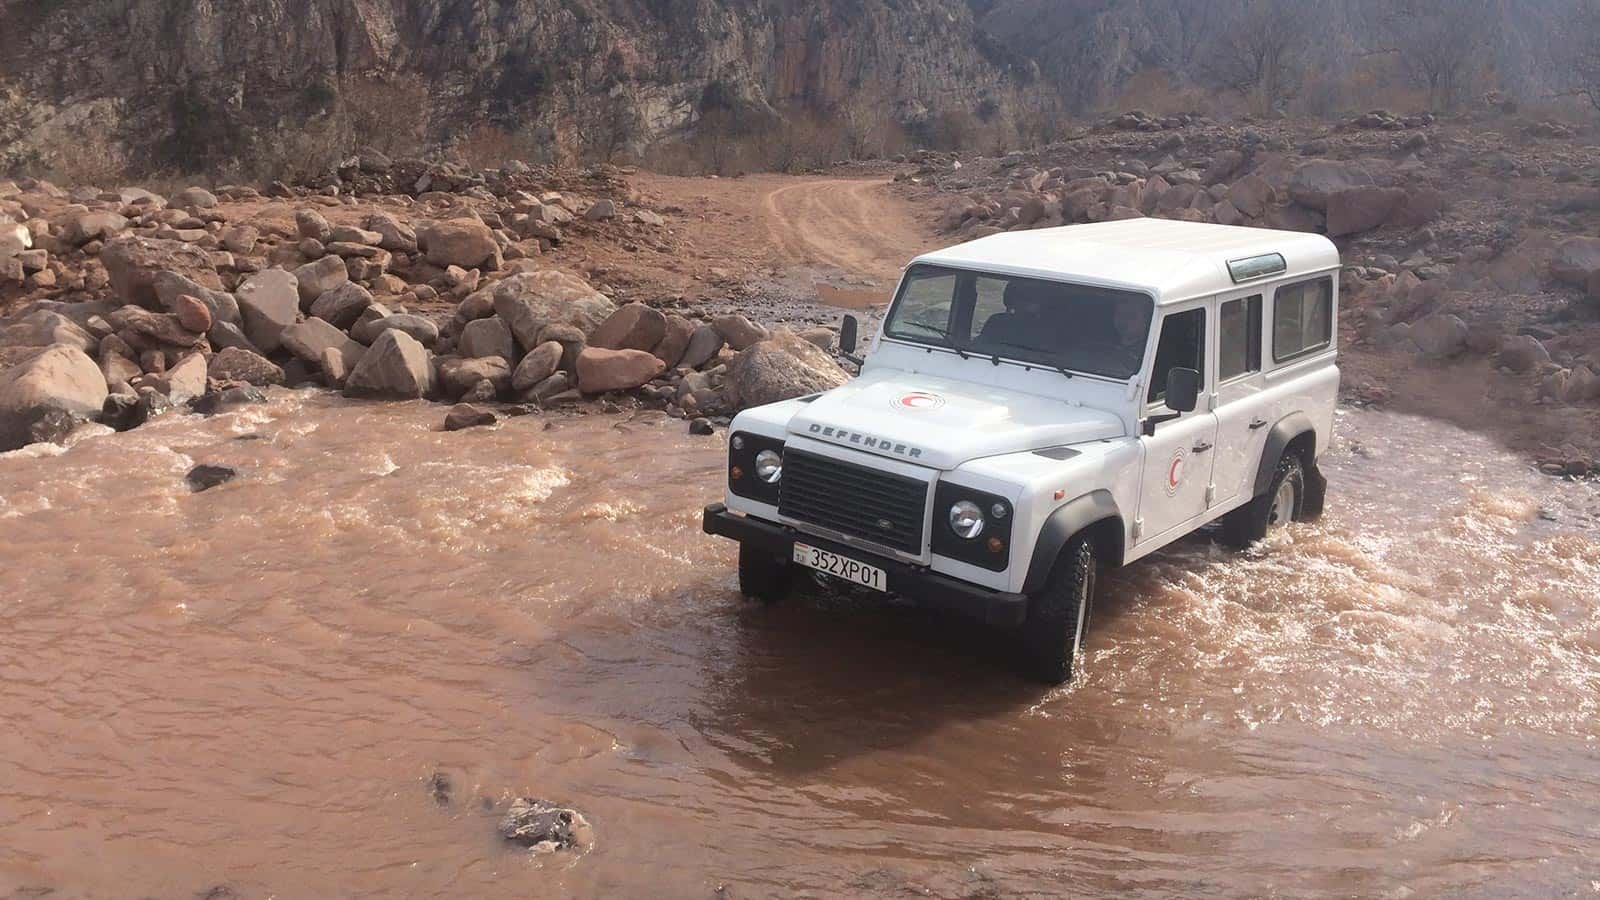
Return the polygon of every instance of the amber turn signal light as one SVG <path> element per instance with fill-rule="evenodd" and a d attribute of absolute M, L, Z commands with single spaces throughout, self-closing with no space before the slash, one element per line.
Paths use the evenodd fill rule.
<path fill-rule="evenodd" d="M 991 536 L 987 542 L 987 548 L 991 553 L 998 554 L 1004 550 L 1004 544 L 1000 538 Z"/>
<path fill-rule="evenodd" d="M 730 476 L 731 480 L 738 481 L 744 476 L 741 468 L 737 466 L 733 466 L 730 470 Z"/>

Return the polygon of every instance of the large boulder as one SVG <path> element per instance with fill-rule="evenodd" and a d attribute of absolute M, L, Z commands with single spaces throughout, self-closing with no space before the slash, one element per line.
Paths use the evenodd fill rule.
<path fill-rule="evenodd" d="M 196 209 L 212 209 L 218 205 L 218 199 L 214 194 L 200 187 L 190 187 L 181 191 L 172 197 L 170 202 L 173 206 Z"/>
<path fill-rule="evenodd" d="M 418 243 L 428 262 L 441 267 L 453 265 L 466 269 L 497 269 L 500 263 L 500 250 L 493 233 L 485 223 L 472 219 L 455 219 L 430 223 L 417 233 Z"/>
<path fill-rule="evenodd" d="M 159 308 L 159 298 L 155 285 L 157 275 L 164 271 L 175 272 L 208 289 L 221 291 L 222 285 L 209 256 L 201 249 L 179 241 L 164 240 L 134 235 L 123 235 L 107 243 L 100 253 L 112 289 L 123 304 L 136 304 L 150 308 Z"/>
<path fill-rule="evenodd" d="M 367 228 L 380 236 L 379 246 L 388 251 L 400 253 L 415 253 L 419 250 L 417 236 L 414 229 L 387 213 L 378 212 L 370 215 L 367 220 Z"/>
<path fill-rule="evenodd" d="M 848 382 L 849 376 L 826 351 L 790 332 L 780 331 L 767 340 L 759 342 L 739 354 L 728 366 L 727 383 L 730 400 L 739 408 L 757 406 L 832 389 Z"/>
<path fill-rule="evenodd" d="M 311 209 L 296 210 L 295 217 L 297 234 L 302 238 L 325 243 L 332 239 L 332 226 L 328 221 L 319 211 Z"/>
<path fill-rule="evenodd" d="M 1369 186 L 1373 184 L 1371 176 L 1361 168 L 1349 164 L 1326 160 L 1311 160 L 1298 167 L 1290 178 L 1288 189 L 1289 195 L 1296 203 L 1317 210 L 1327 210 L 1330 198 L 1337 192 L 1354 187 Z"/>
<path fill-rule="evenodd" d="M 1466 349 L 1469 335 L 1469 328 L 1459 317 L 1447 314 L 1435 314 L 1426 317 L 1413 324 L 1408 331 L 1408 336 L 1426 356 L 1436 359 L 1444 359 L 1457 355 Z"/>
<path fill-rule="evenodd" d="M 1327 199 L 1326 205 L 1327 215 L 1326 225 L 1329 236 L 1340 236 L 1361 233 L 1381 226 L 1387 222 L 1405 200 L 1406 194 L 1402 189 L 1371 186 L 1348 187 L 1334 192 Z"/>
<path fill-rule="evenodd" d="M 549 341 L 537 346 L 524 357 L 513 372 L 512 381 L 512 388 L 519 392 L 529 390 L 556 372 L 561 362 L 564 350 L 561 342 Z"/>
<path fill-rule="evenodd" d="M 1515 373 L 1524 374 L 1538 371 L 1552 360 L 1548 350 L 1540 340 L 1530 335 L 1516 335 L 1504 340 L 1499 352 L 1499 364 Z"/>
<path fill-rule="evenodd" d="M 492 384 L 496 393 L 502 393 L 510 389 L 512 372 L 507 360 L 500 357 L 468 358 L 449 357 L 438 359 L 436 369 L 439 389 L 444 396 L 451 400 L 456 400 L 480 383 L 486 381 Z"/>
<path fill-rule="evenodd" d="M 297 282 L 301 308 L 308 310 L 325 293 L 350 281 L 346 261 L 335 255 L 329 255 L 297 268 L 294 273 Z"/>
<path fill-rule="evenodd" d="M 624 305 L 609 317 L 589 338 L 589 345 L 597 348 L 613 350 L 630 349 L 651 351 L 665 334 L 666 318 L 661 312 L 642 303 L 634 302 Z"/>
<path fill-rule="evenodd" d="M 516 348 L 510 328 L 497 315 L 469 322 L 463 329 L 457 344 L 457 350 L 463 357 L 500 357 L 512 363 L 517 361 Z"/>
<path fill-rule="evenodd" d="M 311 318 L 290 326 L 281 333 L 282 346 L 296 357 L 306 363 L 320 368 L 323 351 L 331 349 L 337 351 L 343 359 L 345 370 L 350 371 L 354 369 L 367 349 L 327 321 L 317 318 Z"/>
<path fill-rule="evenodd" d="M 1550 275 L 1554 280 L 1584 288 L 1593 274 L 1600 270 L 1600 237 L 1577 237 L 1566 240 L 1557 246 L 1550 263 Z"/>
<path fill-rule="evenodd" d="M 542 334 L 546 327 L 555 324 L 571 325 L 588 337 L 616 310 L 612 301 L 577 277 L 553 269 L 510 276 L 488 287 L 494 311 L 511 329 L 518 343 L 526 349 L 543 342 Z"/>
<path fill-rule="evenodd" d="M 1227 199 L 1239 213 L 1252 219 L 1261 217 L 1276 198 L 1276 193 L 1272 185 L 1264 178 L 1258 175 L 1248 175 L 1235 183 L 1228 191 Z"/>
<path fill-rule="evenodd" d="M 434 387 L 434 367 L 428 350 L 410 335 L 398 329 L 381 331 L 348 376 L 344 389 L 345 396 L 359 397 L 366 396 L 404 398 L 419 398 L 432 394 Z"/>
<path fill-rule="evenodd" d="M 578 357 L 576 367 L 579 389 L 584 393 L 593 394 L 616 390 L 626 390 L 642 386 L 663 372 L 666 366 L 660 359 L 648 351 L 632 349 L 614 350 L 588 346 Z"/>
<path fill-rule="evenodd" d="M 710 325 L 700 325 L 694 330 L 684 353 L 676 365 L 684 368 L 699 369 L 717 356 L 727 343 L 719 331 Z"/>
<path fill-rule="evenodd" d="M 652 353 L 662 360 L 668 369 L 675 368 L 684 357 L 696 329 L 695 324 L 684 317 L 675 314 L 665 317 L 664 334 L 654 347 L 650 348 Z"/>
<path fill-rule="evenodd" d="M 731 314 L 715 318 L 712 322 L 712 326 L 735 351 L 742 351 L 767 338 L 770 334 L 765 327 L 752 321 L 743 315 Z"/>
<path fill-rule="evenodd" d="M 110 240 L 128 229 L 129 220 L 116 212 L 105 211 L 78 214 L 67 222 L 63 232 L 63 239 L 74 246 L 81 246 L 95 240 Z"/>
<path fill-rule="evenodd" d="M 17 321 L 0 328 L 0 347 L 46 347 L 56 344 L 64 344 L 73 346 L 87 353 L 97 349 L 99 340 L 72 320 L 58 313 L 44 309 L 38 309 Z"/>
<path fill-rule="evenodd" d="M 312 303 L 310 312 L 313 317 L 320 318 L 341 329 L 349 329 L 374 302 L 372 294 L 364 287 L 357 283 L 347 281 L 323 293 Z"/>
<path fill-rule="evenodd" d="M 241 317 L 236 298 L 226 291 L 210 288 L 180 273 L 172 271 L 161 271 L 154 276 L 153 284 L 161 308 L 174 313 L 182 297 L 197 298 L 207 306 L 213 320 L 240 325 Z"/>
<path fill-rule="evenodd" d="M 285 383 L 285 374 L 282 368 L 258 354 L 239 347 L 226 347 L 213 356 L 208 367 L 208 375 L 215 380 L 245 382 L 256 385 L 281 385 Z"/>
<path fill-rule="evenodd" d="M 207 388 L 208 366 L 206 358 L 201 353 L 194 353 L 181 360 L 164 374 L 168 388 L 167 392 L 169 400 L 175 405 L 185 403 L 206 393 Z"/>
<path fill-rule="evenodd" d="M 11 259 L 20 253 L 30 250 L 33 246 L 33 234 L 25 225 L 16 222 L 4 215 L 0 215 L 0 261 Z"/>
<path fill-rule="evenodd" d="M 31 441 L 29 429 L 42 416 L 58 412 L 92 419 L 100 413 L 108 394 L 106 383 L 98 364 L 79 348 L 65 345 L 57 345 L 46 348 L 22 363 L 0 372 L 0 451 L 13 450 Z"/>
<path fill-rule="evenodd" d="M 249 276 L 239 287 L 236 294 L 242 318 L 245 336 L 263 353 L 270 354 L 281 346 L 281 333 L 298 320 L 300 315 L 300 304 L 297 277 L 293 274 L 278 267 Z"/>
<path fill-rule="evenodd" d="M 116 310 L 107 316 L 108 323 L 113 326 L 121 337 L 137 349 L 157 349 L 156 344 L 165 347 L 186 348 L 198 346 L 204 338 L 203 334 L 191 331 L 183 326 L 176 315 L 168 313 L 155 313 L 141 307 L 129 306 Z"/>
<path fill-rule="evenodd" d="M 398 330 L 408 335 L 430 349 L 439 339 L 439 328 L 434 322 L 425 317 L 413 314 L 397 313 L 377 321 L 369 328 L 374 342 L 385 330 Z"/>

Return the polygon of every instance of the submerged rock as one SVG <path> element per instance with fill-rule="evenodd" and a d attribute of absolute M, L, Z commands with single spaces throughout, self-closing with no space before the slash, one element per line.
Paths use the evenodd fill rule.
<path fill-rule="evenodd" d="M 202 464 L 190 470 L 186 476 L 186 480 L 193 492 L 199 493 L 233 480 L 237 474 L 236 470 L 225 466 Z"/>
<path fill-rule="evenodd" d="M 498 420 L 498 416 L 494 412 L 466 403 L 460 403 L 455 406 L 447 413 L 443 426 L 445 431 L 457 431 L 475 427 L 494 425 Z"/>
<path fill-rule="evenodd" d="M 575 810 L 557 807 L 544 801 L 532 798 L 516 798 L 499 824 L 500 834 L 506 841 L 530 848 L 537 853 L 551 853 L 586 846 L 590 841 L 591 829 L 584 817 Z"/>

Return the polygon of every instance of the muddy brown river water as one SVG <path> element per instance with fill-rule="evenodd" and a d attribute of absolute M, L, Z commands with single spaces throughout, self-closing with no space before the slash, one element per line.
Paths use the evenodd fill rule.
<path fill-rule="evenodd" d="M 699 507 L 719 492 L 722 438 L 688 438 L 679 423 L 596 416 L 441 434 L 439 406 L 370 405 L 279 391 L 266 406 L 205 420 L 173 417 L 125 435 L 86 438 L 61 454 L 0 456 L 0 896 L 169 897 L 476 897 L 1049 896 L 1120 891 L 1139 895 L 1588 896 L 1600 891 L 1600 505 L 1594 487 L 1543 480 L 1484 439 L 1424 420 L 1358 411 L 1341 412 L 1328 515 L 1241 556 L 1196 537 L 1110 578 L 1079 681 L 1047 692 L 1009 674 L 1005 643 L 911 610 L 818 593 L 770 610 L 743 605 L 734 589 L 732 546 L 699 533 Z M 498 841 L 495 811 L 519 794 L 579 807 L 597 834 L 587 854 L 535 859 Z M 238 467 L 240 479 L 200 495 L 186 491 L 183 473 L 200 462 Z M 450 781 L 449 803 L 436 804 L 428 784 L 436 771 Z"/>

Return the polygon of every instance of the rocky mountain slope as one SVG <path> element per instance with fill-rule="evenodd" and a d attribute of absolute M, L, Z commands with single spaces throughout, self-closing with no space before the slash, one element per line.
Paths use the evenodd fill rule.
<path fill-rule="evenodd" d="M 140 161 L 192 170 L 215 169 L 352 101 L 365 102 L 372 127 L 405 122 L 425 105 L 430 113 L 422 126 L 435 140 L 486 122 L 522 131 L 553 147 L 581 144 L 600 130 L 618 130 L 635 146 L 688 126 L 709 108 L 732 107 L 757 116 L 797 103 L 821 110 L 866 93 L 887 99 L 888 112 L 907 120 L 948 107 L 971 108 L 1003 86 L 1002 70 L 984 56 L 964 0 L 561 0 L 245 0 L 175 4 L 162 0 L 92 0 L 80 3 L 0 0 L 0 168 L 48 161 L 79 134 L 106 135 Z"/>

